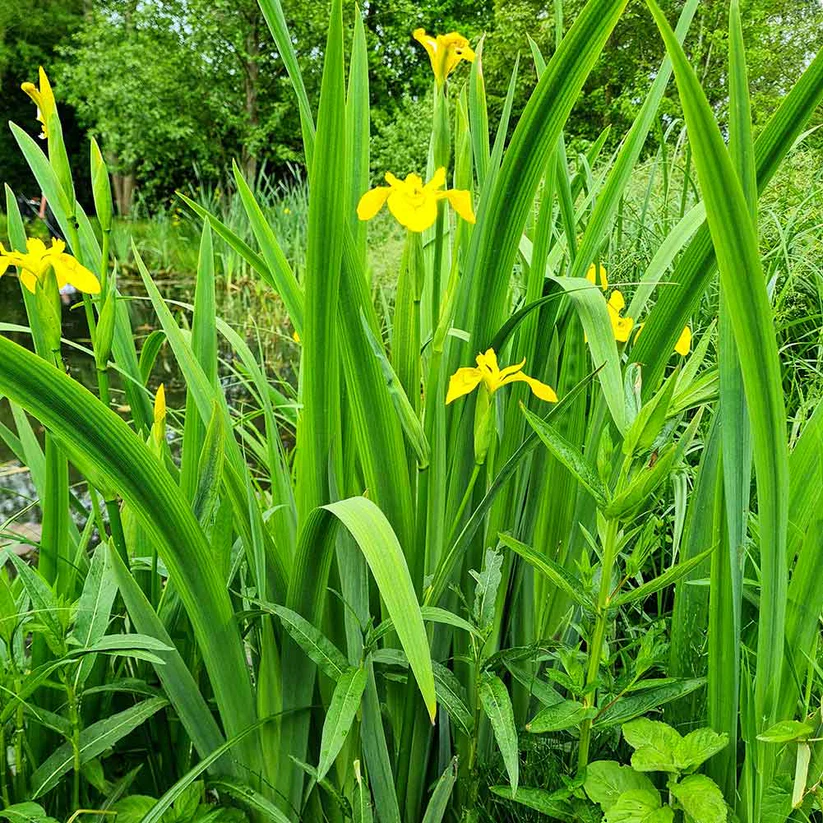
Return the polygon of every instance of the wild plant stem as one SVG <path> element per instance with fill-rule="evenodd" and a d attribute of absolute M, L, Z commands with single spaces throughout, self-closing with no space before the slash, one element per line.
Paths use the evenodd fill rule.
<path fill-rule="evenodd" d="M 586 690 L 582 704 L 588 708 L 595 705 L 596 691 L 593 686 L 598 675 L 602 657 L 602 650 L 608 619 L 608 605 L 611 589 L 611 580 L 616 554 L 618 522 L 615 518 L 606 521 L 600 583 L 595 624 L 591 643 L 588 650 L 589 662 L 585 684 Z M 588 763 L 592 723 L 591 719 L 586 719 L 581 723 L 578 762 L 578 772 L 582 771 Z"/>
<path fill-rule="evenodd" d="M 77 695 L 70 677 L 66 676 L 64 680 L 67 697 L 69 719 L 71 726 L 71 743 L 73 756 L 72 808 L 76 810 L 80 807 L 80 775 L 81 771 L 80 752 L 80 721 Z"/>

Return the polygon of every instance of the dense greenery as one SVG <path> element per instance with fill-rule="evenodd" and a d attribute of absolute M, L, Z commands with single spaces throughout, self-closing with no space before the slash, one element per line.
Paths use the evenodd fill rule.
<path fill-rule="evenodd" d="M 73 823 L 82 814 L 135 823 L 559 821 L 563 823 L 793 823 L 823 820 L 823 369 L 822 174 L 813 126 L 823 100 L 823 51 L 816 52 L 815 5 L 741 7 L 688 0 L 676 9 L 616 0 L 539 7 L 518 3 L 455 6 L 306 4 L 183 1 L 87 4 L 67 44 L 42 41 L 56 55 L 56 98 L 45 71 L 26 92 L 36 100 L 11 127 L 13 145 L 50 204 L 57 230 L 22 215 L 13 185 L 5 188 L 0 287 L 19 296 L 21 315 L 0 325 L 0 440 L 10 456 L 8 478 L 27 474 L 31 488 L 10 496 L 0 555 L 0 812 L 11 823 Z M 117 220 L 132 175 L 157 212 L 151 219 Z M 408 32 L 425 10 L 471 38 L 433 28 Z M 64 99 L 102 142 L 79 140 Z M 785 63 L 779 74 L 768 36 L 778 28 Z M 306 170 L 283 180 L 287 158 Z"/>
<path fill-rule="evenodd" d="M 174 190 L 195 180 L 226 183 L 224 172 L 236 157 L 251 178 L 264 161 L 269 170 L 281 175 L 287 162 L 302 159 L 299 125 L 282 63 L 255 0 L 96 0 L 39 3 L 32 0 L 14 0 L 0 9 L 0 119 L 21 122 L 25 103 L 15 91 L 22 81 L 34 79 L 38 65 L 46 65 L 64 100 L 64 127 L 70 146 L 80 145 L 84 131 L 97 137 L 117 174 L 115 196 L 123 210 L 131 205 L 133 185 L 151 211 L 170 200 Z M 499 117 L 513 64 L 522 59 L 512 108 L 516 120 L 537 80 L 527 53 L 529 36 L 548 57 L 554 49 L 557 19 L 551 4 L 540 0 L 474 0 L 470 2 L 393 0 L 363 3 L 374 136 L 373 171 L 378 177 L 390 157 L 396 172 L 406 174 L 426 159 L 424 118 L 430 107 L 428 77 L 410 33 L 416 26 L 443 31 L 458 29 L 474 41 L 486 34 L 485 69 L 492 117 Z M 569 120 L 575 148 L 593 142 L 606 124 L 614 128 L 607 145 L 613 148 L 637 115 L 648 83 L 663 55 L 662 45 L 640 5 L 630 5 L 604 50 L 603 59 L 593 71 Z M 755 127 L 763 124 L 810 57 L 823 45 L 823 11 L 818 0 L 745 0 L 742 11 L 749 61 Z M 711 103 L 721 109 L 726 105 L 727 0 L 705 0 L 697 11 L 687 49 Z M 291 0 L 283 4 L 298 46 L 297 55 L 310 99 L 317 98 L 327 10 L 323 3 Z M 0 138 L 0 165 L 16 188 L 35 196 L 7 131 Z M 670 90 L 661 106 L 661 130 L 681 114 L 677 96 Z M 566 21 L 575 19 L 583 5 L 583 0 L 556 0 Z M 671 15 L 683 2 L 667 0 L 660 6 Z M 354 6 L 344 9 L 349 23 Z"/>

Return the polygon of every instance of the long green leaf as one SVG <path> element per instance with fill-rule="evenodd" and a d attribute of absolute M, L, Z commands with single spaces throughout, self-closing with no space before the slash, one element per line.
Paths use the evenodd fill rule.
<path fill-rule="evenodd" d="M 81 766 L 104 752 L 158 711 L 167 705 L 166 698 L 154 697 L 139 703 L 123 711 L 92 724 L 81 731 L 79 749 Z M 31 797 L 35 799 L 54 787 L 63 775 L 72 768 L 74 761 L 74 751 L 71 743 L 64 743 L 35 771 L 31 778 Z"/>

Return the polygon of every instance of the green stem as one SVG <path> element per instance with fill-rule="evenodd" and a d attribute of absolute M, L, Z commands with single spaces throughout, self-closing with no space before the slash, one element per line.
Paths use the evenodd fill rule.
<path fill-rule="evenodd" d="M 451 546 L 455 538 L 460 522 L 468 503 L 471 498 L 482 464 L 475 463 L 469 482 L 456 514 L 453 527 L 446 545 Z"/>
<path fill-rule="evenodd" d="M 608 619 L 608 607 L 612 573 L 617 554 L 616 549 L 618 529 L 618 520 L 612 519 L 606 522 L 600 583 L 595 624 L 591 643 L 588 650 L 589 662 L 586 680 L 586 692 L 582 704 L 588 708 L 595 705 L 596 691 L 593 686 L 598 676 L 602 657 L 602 650 Z M 581 725 L 578 759 L 578 772 L 582 771 L 588 763 L 592 723 L 591 719 L 585 719 Z"/>
<path fill-rule="evenodd" d="M 73 753 L 72 808 L 76 810 L 80 807 L 80 777 L 81 771 L 80 748 L 80 716 L 77 696 L 70 676 L 65 676 L 64 682 L 67 698 L 69 719 L 71 726 L 71 745 Z"/>

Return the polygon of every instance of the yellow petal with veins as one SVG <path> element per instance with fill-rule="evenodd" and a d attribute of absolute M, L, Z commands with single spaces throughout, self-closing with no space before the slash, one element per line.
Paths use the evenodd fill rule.
<path fill-rule="evenodd" d="M 454 400 L 471 392 L 479 385 L 483 378 L 482 372 L 476 368 L 464 367 L 457 370 L 450 378 L 446 400 L 446 404 L 450 404 Z"/>

